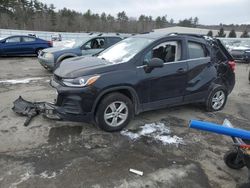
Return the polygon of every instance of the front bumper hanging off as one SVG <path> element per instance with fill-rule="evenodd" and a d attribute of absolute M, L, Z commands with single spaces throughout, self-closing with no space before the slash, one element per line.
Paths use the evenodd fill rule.
<path fill-rule="evenodd" d="M 37 115 L 41 114 L 46 117 L 50 119 L 58 120 L 62 119 L 57 115 L 57 107 L 55 104 L 46 102 L 31 102 L 24 100 L 20 95 L 19 98 L 14 101 L 14 105 L 12 109 L 14 112 L 18 114 L 23 116 L 27 116 L 27 118 L 25 122 L 24 121 L 24 126 L 28 126 L 33 117 L 37 116 Z"/>

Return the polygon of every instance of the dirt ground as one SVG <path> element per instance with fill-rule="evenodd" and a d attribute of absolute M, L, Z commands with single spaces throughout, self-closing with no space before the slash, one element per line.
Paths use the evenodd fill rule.
<path fill-rule="evenodd" d="M 13 102 L 20 94 L 26 99 L 33 101 L 53 101 L 56 95 L 55 90 L 48 85 L 51 74 L 42 68 L 34 57 L 16 57 L 14 58 L 0 58 L 0 65 L 0 184 L 0 188 L 38 188 L 42 187 L 51 188 L 57 187 L 74 188 L 94 187 L 92 188 L 113 187 L 125 188 L 142 187 L 182 187 L 189 188 L 210 187 L 214 188 L 218 187 L 227 188 L 236 187 L 247 180 L 247 169 L 233 170 L 227 167 L 223 161 L 224 154 L 233 144 L 229 137 L 188 129 L 188 120 L 193 119 L 205 120 L 217 123 L 222 123 L 223 119 L 227 118 L 236 126 L 250 130 L 250 86 L 247 79 L 248 71 L 248 66 L 244 64 L 237 64 L 236 75 L 236 85 L 228 100 L 224 110 L 214 113 L 207 113 L 201 105 L 188 105 L 142 113 L 131 122 L 127 129 L 135 131 L 141 126 L 150 123 L 164 123 L 171 131 L 170 135 L 175 135 L 183 139 L 183 144 L 163 144 L 151 138 L 145 137 L 133 141 L 120 133 L 107 133 L 90 124 L 55 121 L 46 119 L 41 116 L 34 118 L 28 127 L 22 126 L 26 118 L 17 115 L 11 110 Z M 130 167 L 144 172 L 143 177 L 129 172 Z M 15 83 L 24 79 L 32 79 L 24 83 Z M 10 78 L 12 83 L 6 83 Z"/>

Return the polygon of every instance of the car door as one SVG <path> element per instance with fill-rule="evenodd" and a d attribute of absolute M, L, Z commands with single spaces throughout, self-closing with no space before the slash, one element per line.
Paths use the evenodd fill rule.
<path fill-rule="evenodd" d="M 25 36 L 21 38 L 21 44 L 23 51 L 23 53 L 28 54 L 34 54 L 35 52 L 35 44 L 36 38 L 32 37 L 27 37 Z"/>
<path fill-rule="evenodd" d="M 143 93 L 140 94 L 147 97 L 147 99 L 143 105 L 144 110 L 158 108 L 176 104 L 183 102 L 183 98 L 186 86 L 187 69 L 188 69 L 186 60 L 184 60 L 183 51 L 183 40 L 169 40 L 167 41 L 162 41 L 158 43 L 145 52 L 142 58 L 142 66 L 137 67 L 138 75 L 141 78 L 140 87 L 143 88 Z M 146 63 L 150 61 L 153 58 L 161 58 L 164 62 L 164 66 L 160 68 L 156 68 L 148 73 L 145 71 Z"/>
<path fill-rule="evenodd" d="M 81 47 L 82 55 L 86 55 L 95 54 L 101 51 L 106 48 L 106 38 L 104 37 L 98 37 L 93 39 L 92 39 L 86 43 Z"/>
<path fill-rule="evenodd" d="M 205 43 L 202 42 L 198 40 L 190 40 L 190 38 L 187 42 L 188 55 L 188 59 L 187 61 L 189 69 L 187 77 L 187 88 L 186 88 L 184 100 L 188 102 L 203 100 L 206 95 L 207 97 L 207 94 L 212 82 L 216 79 L 217 75 L 217 71 L 215 67 L 211 62 L 211 57 L 210 59 L 209 51 Z"/>
<path fill-rule="evenodd" d="M 2 43 L 2 49 L 3 55 L 17 55 L 22 53 L 22 48 L 20 44 L 21 44 L 21 37 L 17 36 L 13 37 L 10 37 L 6 39 L 4 43 Z"/>

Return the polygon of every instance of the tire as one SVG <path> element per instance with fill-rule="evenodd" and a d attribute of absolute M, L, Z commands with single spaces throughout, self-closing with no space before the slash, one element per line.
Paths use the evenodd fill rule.
<path fill-rule="evenodd" d="M 133 105 L 131 100 L 126 96 L 120 93 L 116 92 L 107 95 L 103 98 L 98 106 L 96 114 L 96 122 L 99 127 L 103 130 L 110 132 L 118 131 L 124 128 L 130 121 L 134 114 Z M 120 106 L 120 111 L 119 109 Z"/>
<path fill-rule="evenodd" d="M 244 161 L 245 160 L 241 159 L 236 163 L 236 160 L 238 153 L 236 150 L 231 150 L 227 152 L 224 156 L 224 161 L 227 166 L 232 169 L 240 169 L 244 167 L 245 165 Z"/>
<path fill-rule="evenodd" d="M 35 50 L 36 55 L 38 56 L 39 55 L 39 51 L 44 49 L 40 48 L 39 48 Z"/>
<path fill-rule="evenodd" d="M 220 86 L 216 87 L 214 90 L 213 89 L 210 93 L 207 98 L 206 103 L 206 110 L 210 112 L 214 111 L 218 111 L 224 108 L 225 105 L 227 100 L 227 92 L 226 88 L 222 86 Z"/>
<path fill-rule="evenodd" d="M 248 78 L 250 84 L 250 71 L 249 69 L 249 73 Z"/>

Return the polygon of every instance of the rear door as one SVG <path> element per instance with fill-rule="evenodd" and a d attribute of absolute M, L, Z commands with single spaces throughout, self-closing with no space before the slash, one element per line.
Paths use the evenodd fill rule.
<path fill-rule="evenodd" d="M 216 79 L 217 75 L 217 71 L 215 67 L 211 62 L 211 59 L 207 45 L 199 40 L 192 39 L 194 40 L 187 40 L 188 59 L 187 62 L 189 70 L 188 72 L 187 79 L 187 87 L 185 93 L 184 101 L 189 102 L 203 100 L 207 94 L 212 81 Z"/>
<path fill-rule="evenodd" d="M 21 54 L 23 53 L 21 43 L 21 37 L 17 36 L 18 37 L 10 37 L 6 39 L 4 43 L 2 43 L 2 49 L 3 55 L 16 55 Z"/>
<path fill-rule="evenodd" d="M 23 52 L 27 54 L 34 54 L 35 52 L 36 38 L 32 37 L 25 37 L 27 36 L 23 37 L 22 36 L 21 43 L 23 50 Z"/>
<path fill-rule="evenodd" d="M 155 109 L 175 104 L 182 103 L 185 90 L 186 86 L 187 68 L 187 63 L 184 59 L 183 52 L 183 40 L 166 40 L 158 43 L 149 49 L 143 56 L 142 60 L 143 66 L 137 67 L 138 76 L 140 77 L 141 81 L 139 85 L 141 91 L 140 95 L 145 100 L 140 102 L 146 103 L 143 106 L 144 110 L 148 110 Z M 164 62 L 164 66 L 161 68 L 156 68 L 151 71 L 153 72 L 147 73 L 145 71 L 145 65 L 147 61 L 153 58 L 161 58 Z"/>

